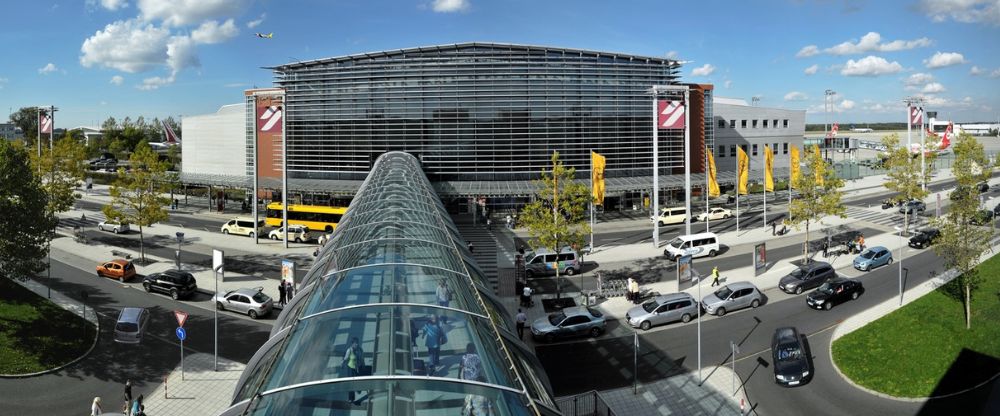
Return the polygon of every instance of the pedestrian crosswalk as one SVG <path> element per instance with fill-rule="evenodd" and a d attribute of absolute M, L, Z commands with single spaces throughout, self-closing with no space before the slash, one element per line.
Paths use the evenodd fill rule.
<path fill-rule="evenodd" d="M 864 208 L 848 206 L 846 214 L 849 219 L 861 220 L 891 228 L 903 226 L 904 216 L 894 209 L 877 211 L 873 208 Z M 926 222 L 926 218 L 919 215 L 909 217 L 911 227 L 914 225 L 919 225 Z"/>
<path fill-rule="evenodd" d="M 61 216 L 58 224 L 58 228 L 63 228 L 74 229 L 77 227 L 91 228 L 96 227 L 99 222 L 107 220 L 104 214 L 100 212 L 88 212 L 82 214 L 79 216 L 74 215 L 70 216 Z"/>

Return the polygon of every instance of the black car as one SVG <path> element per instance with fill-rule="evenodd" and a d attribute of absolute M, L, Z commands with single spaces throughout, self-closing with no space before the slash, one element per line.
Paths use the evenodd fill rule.
<path fill-rule="evenodd" d="M 994 217 L 994 211 L 988 210 L 980 210 L 970 218 L 969 223 L 975 225 L 989 225 L 993 221 Z"/>
<path fill-rule="evenodd" d="M 1000 216 L 1000 204 L 996 205 L 993 210 L 994 217 L 996 217 Z"/>
<path fill-rule="evenodd" d="M 196 281 L 192 274 L 187 272 L 172 269 L 163 272 L 153 273 L 145 277 L 143 284 L 143 288 L 148 292 L 154 291 L 168 294 L 175 300 L 192 295 L 197 289 Z"/>
<path fill-rule="evenodd" d="M 776 384 L 788 387 L 802 385 L 811 380 L 813 373 L 809 352 L 806 348 L 796 328 L 792 327 L 784 327 L 776 329 L 773 336 L 771 346 L 775 379 Z"/>
<path fill-rule="evenodd" d="M 807 296 L 806 300 L 807 306 L 817 309 L 830 310 L 835 305 L 850 300 L 856 299 L 865 292 L 861 281 L 842 278 L 836 278 L 825 283 Z"/>
<path fill-rule="evenodd" d="M 828 280 L 836 277 L 835 271 L 829 263 L 823 262 L 812 262 L 804 266 L 801 266 L 787 275 L 781 278 L 778 285 L 779 289 L 787 293 L 791 293 L 800 294 L 804 291 L 812 289 L 819 286 Z"/>
<path fill-rule="evenodd" d="M 990 187 L 990 186 L 987 182 L 983 182 L 976 185 L 979 192 L 980 193 L 985 193 L 989 191 Z"/>
<path fill-rule="evenodd" d="M 922 249 L 933 244 L 940 234 L 940 230 L 933 228 L 929 228 L 920 231 L 915 235 L 909 239 L 908 246 L 915 248 Z"/>

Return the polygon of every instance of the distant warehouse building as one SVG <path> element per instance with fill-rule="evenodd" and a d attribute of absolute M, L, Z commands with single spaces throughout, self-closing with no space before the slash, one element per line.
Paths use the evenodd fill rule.
<path fill-rule="evenodd" d="M 777 176 L 787 176 L 787 170 L 790 164 L 790 146 L 796 146 L 802 151 L 805 126 L 805 110 L 792 110 L 749 106 L 745 100 L 716 97 L 714 102 L 715 118 L 715 143 L 714 156 L 719 171 L 735 172 L 737 165 L 737 147 L 741 147 L 750 159 L 751 170 L 763 170 L 765 153 L 764 146 L 769 147 L 774 153 L 774 166 Z"/>

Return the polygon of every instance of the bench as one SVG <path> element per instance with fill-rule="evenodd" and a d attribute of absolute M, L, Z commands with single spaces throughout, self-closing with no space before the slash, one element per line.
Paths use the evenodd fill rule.
<path fill-rule="evenodd" d="M 116 250 L 112 249 L 114 250 L 111 250 L 112 255 L 116 257 L 123 257 L 128 260 L 132 258 L 131 254 L 123 251 Z"/>

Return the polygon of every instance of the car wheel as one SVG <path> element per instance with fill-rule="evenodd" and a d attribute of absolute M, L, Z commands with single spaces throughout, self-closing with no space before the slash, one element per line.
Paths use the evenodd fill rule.
<path fill-rule="evenodd" d="M 760 303 L 761 302 L 757 299 L 754 299 L 751 303 L 750 307 L 755 308 L 759 307 Z"/>
<path fill-rule="evenodd" d="M 803 290 L 801 286 L 800 286 L 795 289 L 795 294 L 798 294 L 796 295 L 803 293 Z"/>
<path fill-rule="evenodd" d="M 717 253 L 715 250 L 710 250 L 709 255 L 709 257 L 716 257 Z"/>
<path fill-rule="evenodd" d="M 575 274 L 575 270 L 572 268 L 567 268 L 565 271 L 565 275 L 568 276 L 572 276 Z"/>
<path fill-rule="evenodd" d="M 224 310 L 224 306 L 222 302 L 218 302 L 217 300 L 216 305 L 217 309 L 220 310 Z"/>
<path fill-rule="evenodd" d="M 727 219 L 731 217 L 730 216 L 729 214 L 725 214 L 724 216 L 723 214 L 723 219 Z"/>
<path fill-rule="evenodd" d="M 99 278 L 104 276 L 102 274 L 100 271 L 99 271 L 96 272 L 96 273 Z"/>
<path fill-rule="evenodd" d="M 279 240 L 278 236 L 272 234 L 270 237 L 270 239 L 275 241 Z"/>
<path fill-rule="evenodd" d="M 103 233 L 104 229 L 103 226 L 98 225 L 100 226 L 98 226 L 99 231 L 102 231 Z"/>
<path fill-rule="evenodd" d="M 833 305 L 830 301 L 824 303 L 823 308 L 828 311 L 832 309 Z"/>
<path fill-rule="evenodd" d="M 257 319 L 258 318 L 258 314 L 256 310 L 252 310 L 251 308 L 248 313 L 249 317 L 253 319 Z"/>
<path fill-rule="evenodd" d="M 851 294 L 851 298 L 852 300 L 856 300 L 859 296 L 859 292 L 856 291 Z"/>
<path fill-rule="evenodd" d="M 893 258 L 890 258 L 888 261 L 887 265 L 891 265 L 893 262 Z"/>
<path fill-rule="evenodd" d="M 294 240 L 295 243 L 301 243 L 301 238 L 297 237 Z"/>
<path fill-rule="evenodd" d="M 118 228 L 114 228 L 113 230 L 114 234 L 118 234 L 120 233 L 120 229 Z"/>
<path fill-rule="evenodd" d="M 221 232 L 225 235 L 228 235 L 229 234 L 229 230 L 227 229 L 225 229 Z"/>
<path fill-rule="evenodd" d="M 125 276 L 123 275 L 119 277 L 119 281 L 123 284 L 125 283 Z"/>
<path fill-rule="evenodd" d="M 253 239 L 255 236 L 254 232 L 250 232 L 248 235 L 249 238 Z"/>
<path fill-rule="evenodd" d="M 684 323 L 688 323 L 691 319 L 691 315 L 686 313 L 683 315 L 682 316 L 681 321 Z"/>
<path fill-rule="evenodd" d="M 171 289 L 170 292 L 170 296 L 173 300 L 177 300 L 179 299 L 179 295 L 176 289 Z"/>
<path fill-rule="evenodd" d="M 640 328 L 643 330 L 649 330 L 651 327 L 651 323 L 648 321 L 644 321 L 640 324 Z"/>
<path fill-rule="evenodd" d="M 659 221 L 659 226 L 666 226 L 666 224 L 665 223 L 661 221 L 660 223 Z"/>
<path fill-rule="evenodd" d="M 144 283 L 143 286 L 144 290 L 147 292 L 151 292 L 151 285 L 148 283 Z"/>
<path fill-rule="evenodd" d="M 596 337 L 600 335 L 601 333 L 601 329 L 596 327 L 595 327 L 590 330 L 590 336 L 592 337 Z"/>
<path fill-rule="evenodd" d="M 716 315 L 722 317 L 720 316 L 724 316 L 726 313 L 726 312 L 725 308 L 721 307 L 717 309 Z"/>

